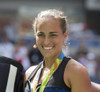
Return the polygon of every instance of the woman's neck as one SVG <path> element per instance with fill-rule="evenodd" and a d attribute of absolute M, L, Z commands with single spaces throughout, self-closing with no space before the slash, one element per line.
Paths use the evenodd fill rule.
<path fill-rule="evenodd" d="M 53 64 L 57 58 L 58 58 L 60 54 L 57 55 L 52 57 L 44 57 L 44 68 L 46 68 L 50 69 Z"/>

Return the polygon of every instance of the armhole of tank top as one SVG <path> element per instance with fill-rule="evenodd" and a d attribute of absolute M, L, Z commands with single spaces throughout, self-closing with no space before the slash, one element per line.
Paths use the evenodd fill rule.
<path fill-rule="evenodd" d="M 64 85 L 68 88 L 66 89 L 70 89 L 70 87 L 67 87 L 69 86 L 65 84 L 64 79 L 64 73 L 66 66 L 70 60 L 71 58 L 69 55 L 68 57 L 64 57 L 65 63 L 64 62 L 65 65 L 63 73 L 63 81 Z"/>

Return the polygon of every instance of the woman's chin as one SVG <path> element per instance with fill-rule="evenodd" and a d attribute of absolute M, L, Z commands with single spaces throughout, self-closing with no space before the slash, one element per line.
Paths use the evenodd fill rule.
<path fill-rule="evenodd" d="M 47 57 L 51 57 L 55 55 L 51 52 L 51 53 L 46 52 L 42 54 L 44 55 L 42 56 Z"/>

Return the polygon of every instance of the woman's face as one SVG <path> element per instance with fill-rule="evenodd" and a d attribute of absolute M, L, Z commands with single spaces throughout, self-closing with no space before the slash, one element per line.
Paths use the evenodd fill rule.
<path fill-rule="evenodd" d="M 60 24 L 59 20 L 49 17 L 50 18 L 44 18 L 38 21 L 37 27 L 36 38 L 36 42 L 38 46 L 39 49 L 44 57 L 52 57 L 56 55 L 59 55 L 60 54 L 62 50 L 62 46 L 67 36 L 67 32 L 63 34 Z"/>

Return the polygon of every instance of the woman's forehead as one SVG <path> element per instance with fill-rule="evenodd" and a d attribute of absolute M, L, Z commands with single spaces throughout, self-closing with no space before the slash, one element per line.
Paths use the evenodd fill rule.
<path fill-rule="evenodd" d="M 60 22 L 59 20 L 61 20 L 56 18 L 50 17 L 42 17 L 44 18 L 39 18 L 38 20 L 38 24 L 40 24 L 44 23 L 49 24 L 51 21 L 51 23 Z"/>
<path fill-rule="evenodd" d="M 46 27 L 51 27 L 55 26 L 59 27 L 60 25 L 60 23 L 58 19 L 50 18 L 44 18 L 46 19 L 42 18 L 44 19 L 40 19 L 37 24 L 37 28 Z"/>

